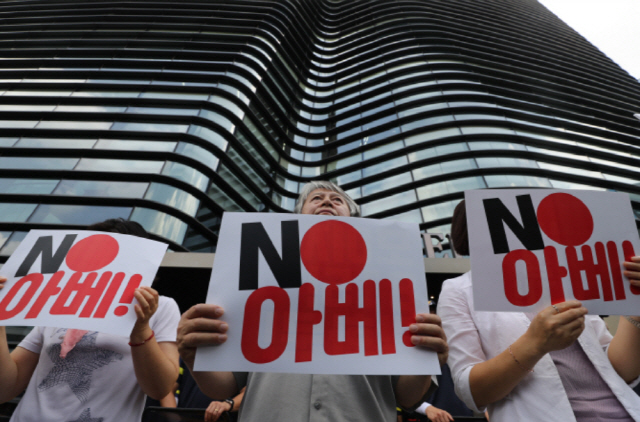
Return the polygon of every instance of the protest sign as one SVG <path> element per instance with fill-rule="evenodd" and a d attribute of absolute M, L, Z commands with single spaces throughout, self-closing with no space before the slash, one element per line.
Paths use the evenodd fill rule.
<path fill-rule="evenodd" d="M 350 218 L 303 215 L 253 213 L 224 213 L 207 301 L 224 307 L 225 315 L 221 318 L 229 324 L 227 343 L 217 346 L 200 347 L 196 355 L 195 370 L 277 372 L 327 374 L 439 374 L 437 353 L 412 346 L 408 326 L 415 321 L 415 313 L 428 313 L 428 303 L 421 243 L 417 224 Z"/>
<path fill-rule="evenodd" d="M 133 295 L 136 288 L 151 285 L 167 248 L 166 244 L 133 236 L 111 233 L 87 231 L 59 231 L 31 230 L 2 268 L 0 274 L 8 278 L 4 288 L 0 292 L 0 325 L 11 326 L 48 326 L 92 330 L 119 335 L 128 336 L 136 320 L 134 306 L 137 302 Z"/>
<path fill-rule="evenodd" d="M 637 314 L 640 307 L 640 289 L 631 287 L 627 278 L 622 273 L 622 262 L 640 252 L 640 243 L 628 194 L 592 191 L 535 189 L 531 190 L 478 190 L 465 192 L 465 197 L 469 235 L 475 309 L 481 311 L 511 311 L 536 312 L 549 305 L 575 299 L 581 301 L 591 314 Z"/>

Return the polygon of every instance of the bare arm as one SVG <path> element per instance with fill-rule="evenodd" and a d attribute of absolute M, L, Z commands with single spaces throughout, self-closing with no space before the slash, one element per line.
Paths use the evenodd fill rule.
<path fill-rule="evenodd" d="M 138 382 L 145 394 L 157 400 L 163 399 L 172 389 L 179 373 L 179 357 L 176 343 L 170 342 L 157 342 L 155 337 L 151 338 L 153 333 L 148 321 L 158 308 L 159 297 L 157 291 L 149 287 L 143 287 L 136 290 L 135 297 L 139 303 L 134 308 L 138 318 L 131 333 L 130 340 L 134 370 Z"/>
<path fill-rule="evenodd" d="M 612 365 L 618 374 L 628 383 L 632 381 L 640 376 L 640 359 L 633 357 L 638 355 L 632 352 L 640 349 L 640 328 L 635 326 L 625 318 L 621 316 L 617 331 L 608 348 L 608 356 Z M 624 275 L 630 280 L 631 285 L 640 287 L 640 256 L 631 257 L 631 261 L 624 263 L 625 269 Z M 640 317 L 636 316 L 631 316 L 633 320 L 640 322 Z"/>
<path fill-rule="evenodd" d="M 570 345 L 577 339 L 584 329 L 584 316 L 587 311 L 578 301 L 569 301 L 555 305 L 559 311 L 552 307 L 545 308 L 533 319 L 528 330 L 505 351 L 491 359 L 474 365 L 469 374 L 470 389 L 477 407 L 480 408 L 502 399 L 514 389 L 544 355 L 551 351 L 564 349 Z"/>
<path fill-rule="evenodd" d="M 224 312 L 221 307 L 210 304 L 198 304 L 186 311 L 182 316 L 178 329 L 177 341 L 180 355 L 192 374 L 203 393 L 216 400 L 223 400 L 238 393 L 238 387 L 232 372 L 193 372 L 196 347 L 203 345 L 216 345 L 224 343 L 227 339 L 226 333 L 228 329 L 227 324 L 217 318 L 221 317 Z"/>
<path fill-rule="evenodd" d="M 31 352 L 21 347 L 17 347 L 11 354 L 9 351 L 5 327 L 0 325 L 0 404 L 12 399 L 25 390 L 38 362 L 39 354 Z M 4 277 L 0 277 L 0 289 L 4 288 L 4 283 L 8 280 Z"/>
<path fill-rule="evenodd" d="M 441 320 L 437 315 L 425 313 L 416 315 L 416 322 L 410 326 L 410 330 L 413 334 L 411 338 L 412 343 L 418 347 L 428 348 L 437 352 L 440 365 L 446 363 L 448 352 L 448 347 L 445 334 L 441 326 Z M 431 382 L 431 375 L 404 375 L 399 377 L 396 387 L 396 400 L 403 408 L 412 408 L 423 400 L 429 389 Z"/>

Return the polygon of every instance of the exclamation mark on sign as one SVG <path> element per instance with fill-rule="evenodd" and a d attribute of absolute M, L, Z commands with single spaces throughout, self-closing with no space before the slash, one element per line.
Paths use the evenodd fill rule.
<path fill-rule="evenodd" d="M 406 278 L 401 280 L 399 284 L 400 292 L 401 320 L 402 327 L 407 327 L 414 323 L 416 315 L 413 282 L 409 279 Z M 403 343 L 408 347 L 412 347 L 416 346 L 411 342 L 412 333 L 410 331 L 406 331 L 403 335 Z"/>
<path fill-rule="evenodd" d="M 635 252 L 632 243 L 629 241 L 624 241 L 622 245 L 623 247 L 623 251 L 625 259 L 625 261 L 631 261 L 631 257 L 635 256 Z M 630 285 L 630 289 L 633 294 L 636 295 L 640 295 L 640 288 L 636 287 L 637 286 Z"/>
<path fill-rule="evenodd" d="M 135 290 L 139 287 L 143 277 L 139 274 L 134 274 L 130 279 L 120 300 L 119 303 L 124 304 L 131 304 L 134 298 L 134 294 Z M 114 312 L 116 316 L 122 316 L 126 315 L 129 310 L 129 307 L 125 305 L 121 305 L 116 308 Z"/>

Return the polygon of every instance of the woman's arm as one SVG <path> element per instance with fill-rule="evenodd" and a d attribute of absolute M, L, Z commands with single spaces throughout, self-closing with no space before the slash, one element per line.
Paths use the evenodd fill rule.
<path fill-rule="evenodd" d="M 9 350 L 5 326 L 0 326 L 0 404 L 12 399 L 25 390 L 38 362 L 39 354 L 27 350 L 21 347 L 17 347 L 11 354 Z M 0 290 L 8 279 L 0 276 Z"/>
<path fill-rule="evenodd" d="M 621 317 L 619 323 L 617 331 L 608 348 L 608 356 L 612 365 L 618 374 L 628 383 L 634 380 L 640 376 L 640 360 L 637 356 L 636 351 L 640 350 L 640 329 L 624 317 Z M 629 279 L 632 286 L 640 287 L 640 256 L 635 256 L 629 261 L 624 263 L 625 270 L 624 275 Z M 632 316 L 630 318 L 640 324 L 640 316 Z"/>
<path fill-rule="evenodd" d="M 577 339 L 584 329 L 584 316 L 588 311 L 577 301 L 569 301 L 544 309 L 536 315 L 527 331 L 506 350 L 493 358 L 481 363 L 476 364 L 471 370 L 469 376 L 470 389 L 477 407 L 482 408 L 507 396 L 533 368 L 544 355 L 551 351 L 564 349 L 569 346 Z"/>
<path fill-rule="evenodd" d="M 137 380 L 145 394 L 157 400 L 164 398 L 172 389 L 179 373 L 179 357 L 176 342 L 164 342 L 158 343 L 148 322 L 158 308 L 159 298 L 158 292 L 149 287 L 140 287 L 134 294 L 138 302 L 135 308 L 137 319 L 130 336 L 130 343 L 134 369 Z"/>

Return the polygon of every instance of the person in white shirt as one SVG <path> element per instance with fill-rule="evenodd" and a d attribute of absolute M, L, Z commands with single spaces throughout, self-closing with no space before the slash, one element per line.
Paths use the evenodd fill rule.
<path fill-rule="evenodd" d="M 640 373 L 640 317 L 621 318 L 615 337 L 610 334 L 601 318 L 589 315 L 580 302 L 574 300 L 553 305 L 536 314 L 497 312 L 478 312 L 474 310 L 471 272 L 458 277 L 445 282 L 437 304 L 450 347 L 449 361 L 458 396 L 473 410 L 481 412 L 488 408 L 492 422 L 535 420 L 564 422 L 577 421 L 640 421 L 640 399 L 627 384 L 636 383 Z M 452 233 L 454 247 L 461 254 L 469 255 L 466 227 L 466 213 L 463 203 L 454 210 Z M 632 285 L 640 286 L 640 257 L 636 256 L 624 264 L 626 270 L 624 274 Z"/>
<path fill-rule="evenodd" d="M 82 330 L 47 327 L 35 327 L 13 352 L 9 352 L 5 327 L 0 327 L 0 402 L 7 402 L 26 390 L 10 422 L 35 421 L 61 421 L 136 422 L 141 419 L 146 394 L 155 399 L 162 399 L 171 391 L 178 376 L 179 362 L 176 340 L 177 327 L 180 316 L 178 306 L 173 299 L 161 296 L 151 287 L 142 287 L 135 290 L 137 321 L 128 337 Z M 138 223 L 119 219 L 106 221 L 88 227 L 89 230 L 113 232 L 149 237 Z M 0 290 L 8 279 L 0 276 Z"/>

